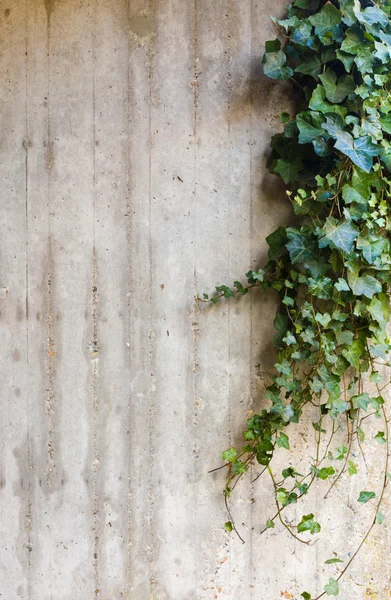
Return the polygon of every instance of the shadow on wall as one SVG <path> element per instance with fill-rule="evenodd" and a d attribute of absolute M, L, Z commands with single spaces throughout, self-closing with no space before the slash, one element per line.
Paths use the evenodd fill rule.
<path fill-rule="evenodd" d="M 252 205 L 254 213 L 253 248 L 254 269 L 264 266 L 267 261 L 267 244 L 265 238 L 279 226 L 293 224 L 297 221 L 285 192 L 286 188 L 281 178 L 268 172 L 268 160 L 270 153 L 270 139 L 284 128 L 278 116 L 283 112 L 296 113 L 296 101 L 290 85 L 285 82 L 275 82 L 263 75 L 261 53 L 259 58 L 253 59 L 250 66 L 250 81 L 241 73 L 232 74 L 232 91 L 229 117 L 232 124 L 237 123 L 244 119 L 250 119 L 250 123 L 254 123 L 254 133 L 259 137 L 250 141 L 254 149 L 252 160 L 254 177 L 254 196 Z M 255 344 L 259 343 L 260 350 L 256 362 L 252 367 L 257 382 L 256 403 L 263 400 L 264 376 L 272 369 L 276 359 L 276 350 L 273 343 L 275 331 L 273 325 L 274 316 L 277 312 L 278 297 L 276 292 L 270 291 L 253 290 L 251 293 L 253 306 L 253 321 L 255 325 Z M 239 298 L 233 301 L 240 303 L 243 299 Z M 240 278 L 244 274 L 238 273 L 236 277 Z"/>

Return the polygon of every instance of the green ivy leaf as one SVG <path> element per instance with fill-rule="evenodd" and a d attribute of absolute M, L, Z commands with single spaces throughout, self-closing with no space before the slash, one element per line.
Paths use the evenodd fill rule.
<path fill-rule="evenodd" d="M 304 57 L 302 62 L 295 69 L 295 73 L 300 73 L 311 76 L 316 79 L 320 73 L 322 68 L 322 64 L 317 54 L 311 54 L 305 57 Z"/>
<path fill-rule="evenodd" d="M 233 530 L 233 526 L 231 521 L 229 521 L 224 524 L 224 529 L 229 533 L 231 533 Z"/>
<path fill-rule="evenodd" d="M 279 436 L 276 438 L 276 442 L 278 446 L 278 447 L 288 449 L 289 451 L 290 447 L 289 442 L 289 438 L 285 433 L 281 432 Z"/>
<path fill-rule="evenodd" d="M 312 235 L 312 231 L 307 227 L 296 228 L 294 227 L 290 227 L 286 229 L 286 235 L 289 241 L 285 244 L 290 256 L 293 265 L 294 264 L 314 260 L 318 257 L 318 250 L 316 242 Z"/>
<path fill-rule="evenodd" d="M 356 465 L 352 462 L 354 461 L 349 460 L 348 465 L 348 472 L 350 476 L 356 475 L 358 471 Z"/>
<path fill-rule="evenodd" d="M 377 512 L 376 517 L 376 523 L 381 525 L 384 522 L 385 518 L 384 514 L 380 512 Z"/>
<path fill-rule="evenodd" d="M 326 277 L 321 277 L 317 278 L 308 278 L 308 284 L 309 282 L 308 289 L 309 293 L 314 296 L 321 299 L 330 299 L 332 295 L 333 286 L 333 282 L 330 278 Z"/>
<path fill-rule="evenodd" d="M 341 51 L 350 54 L 357 55 L 360 51 L 360 50 L 364 37 L 362 29 L 355 25 L 346 31 L 345 38 L 341 45 Z"/>
<path fill-rule="evenodd" d="M 321 11 L 309 17 L 309 21 L 315 28 L 315 33 L 320 36 L 324 35 L 333 29 L 337 25 L 341 23 L 342 18 L 341 11 L 337 9 L 334 5 L 329 2 L 327 2 L 323 7 Z"/>
<path fill-rule="evenodd" d="M 339 593 L 339 588 L 338 581 L 333 578 L 329 578 L 329 583 L 325 585 L 324 590 L 328 596 L 337 596 Z"/>
<path fill-rule="evenodd" d="M 274 172 L 279 174 L 287 185 L 289 183 L 295 180 L 297 175 L 303 166 L 302 159 L 298 158 L 292 160 L 282 158 L 278 159 L 274 168 Z"/>
<path fill-rule="evenodd" d="M 348 271 L 348 282 L 353 292 L 357 296 L 363 295 L 370 299 L 377 293 L 382 292 L 382 287 L 380 282 L 374 277 L 370 275 L 366 274 L 359 276 L 355 273 Z"/>
<path fill-rule="evenodd" d="M 340 249 L 348 254 L 352 253 L 353 247 L 353 242 L 357 239 L 359 232 L 358 228 L 350 221 L 338 221 L 333 217 L 327 217 L 323 231 L 328 244 L 331 242 L 333 246 Z M 322 242 L 326 245 L 326 241 Z"/>
<path fill-rule="evenodd" d="M 381 444 L 386 444 L 385 432 L 380 431 L 373 437 Z"/>
<path fill-rule="evenodd" d="M 293 70 L 286 65 L 287 58 L 283 51 L 279 50 L 276 52 L 266 52 L 265 56 L 264 71 L 265 75 L 272 79 L 276 79 L 285 80 L 290 78 L 293 74 Z"/>
<path fill-rule="evenodd" d="M 332 558 L 327 560 L 326 559 L 325 564 L 330 564 L 343 563 L 343 561 L 341 559 L 337 558 Z"/>
<path fill-rule="evenodd" d="M 342 350 L 342 354 L 346 359 L 352 367 L 353 366 L 357 370 L 359 370 L 360 362 L 361 358 L 362 358 L 365 347 L 364 341 L 360 338 L 355 340 L 354 340 L 349 348 Z"/>
<path fill-rule="evenodd" d="M 353 407 L 356 409 L 361 409 L 365 411 L 368 409 L 368 405 L 370 404 L 371 400 L 370 396 L 366 393 L 364 393 L 353 397 L 352 400 Z"/>
<path fill-rule="evenodd" d="M 328 67 L 325 72 L 319 76 L 326 91 L 326 97 L 332 104 L 340 104 L 348 95 L 352 94 L 355 88 L 355 84 L 352 76 L 348 75 L 344 75 L 338 78 L 336 73 Z"/>
<path fill-rule="evenodd" d="M 345 279 L 339 278 L 337 282 L 335 284 L 336 289 L 339 291 L 349 291 L 350 289 Z"/>
<path fill-rule="evenodd" d="M 322 85 L 318 85 L 313 92 L 309 103 L 309 107 L 311 110 L 320 112 L 325 115 L 330 113 L 334 113 L 338 114 L 341 118 L 345 117 L 347 113 L 347 109 L 345 107 L 337 105 L 333 105 L 326 100 L 326 90 Z"/>
<path fill-rule="evenodd" d="M 226 462 L 230 462 L 233 463 L 236 459 L 237 455 L 237 451 L 236 448 L 232 447 L 231 448 L 222 452 L 222 460 Z"/>
<path fill-rule="evenodd" d="M 305 111 L 298 114 L 296 118 L 296 123 L 299 130 L 299 144 L 305 144 L 310 142 L 319 136 L 325 135 L 324 129 L 322 128 L 322 124 L 324 121 L 324 117 L 321 112 L 311 111 Z"/>
<path fill-rule="evenodd" d="M 364 504 L 368 502 L 370 500 L 375 498 L 376 496 L 376 494 L 374 492 L 370 491 L 361 491 L 359 495 L 359 497 L 357 501 Z"/>
<path fill-rule="evenodd" d="M 344 131 L 339 133 L 334 147 L 339 150 L 344 154 L 350 158 L 352 162 L 364 171 L 368 173 L 370 172 L 372 165 L 372 157 L 379 155 L 381 151 L 381 147 L 373 143 L 369 136 L 360 137 L 354 141 L 352 135 Z"/>
<path fill-rule="evenodd" d="M 389 243 L 387 239 L 379 235 L 375 234 L 369 232 L 364 230 L 360 235 L 357 240 L 357 249 L 361 250 L 364 258 L 367 262 L 371 264 L 375 263 L 378 258 L 380 258 L 383 253 L 388 252 L 389 248 Z"/>
<path fill-rule="evenodd" d="M 286 251 L 285 246 L 287 239 L 286 228 L 282 227 L 279 227 L 265 239 L 269 247 L 268 254 L 269 259 L 273 260 L 277 258 L 285 251 Z"/>
<path fill-rule="evenodd" d="M 309 515 L 304 515 L 301 520 L 297 527 L 298 532 L 301 533 L 308 531 L 313 535 L 318 533 L 321 531 L 321 527 L 319 523 L 314 520 L 314 515 L 312 514 L 307 514 Z"/>
<path fill-rule="evenodd" d="M 311 600 L 311 596 L 307 591 L 306 593 L 305 591 L 301 593 L 301 598 L 302 596 L 303 600 Z"/>
<path fill-rule="evenodd" d="M 275 525 L 273 521 L 268 519 L 266 522 L 266 528 L 271 529 L 275 527 Z"/>
<path fill-rule="evenodd" d="M 336 460 L 342 460 L 344 459 L 346 455 L 348 450 L 346 446 L 342 445 L 343 446 L 339 446 L 336 450 L 335 456 Z"/>

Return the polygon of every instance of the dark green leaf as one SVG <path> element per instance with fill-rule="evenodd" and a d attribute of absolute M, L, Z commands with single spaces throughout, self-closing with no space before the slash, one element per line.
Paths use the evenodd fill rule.
<path fill-rule="evenodd" d="M 334 104 L 339 104 L 350 94 L 355 90 L 355 84 L 352 76 L 345 75 L 338 78 L 336 73 L 328 67 L 323 74 L 319 76 L 326 91 L 326 98 Z"/>
<path fill-rule="evenodd" d="M 359 495 L 359 497 L 357 501 L 364 504 L 368 502 L 370 500 L 375 498 L 376 496 L 376 494 L 374 492 L 370 491 L 361 491 Z"/>
<path fill-rule="evenodd" d="M 332 28 L 340 23 L 342 17 L 341 13 L 331 2 L 327 2 L 323 7 L 321 11 L 309 17 L 309 21 L 315 28 L 315 33 L 320 36 L 322 36 L 328 32 L 332 30 Z"/>

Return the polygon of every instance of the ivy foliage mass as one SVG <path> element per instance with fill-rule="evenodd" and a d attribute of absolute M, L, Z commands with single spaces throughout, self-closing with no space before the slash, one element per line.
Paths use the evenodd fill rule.
<path fill-rule="evenodd" d="M 391 41 L 390 2 L 375 3 L 365 0 L 296 0 L 288 9 L 287 19 L 275 20 L 280 39 L 267 42 L 263 63 L 265 75 L 273 79 L 288 80 L 295 89 L 298 112 L 294 117 L 285 112 L 280 117 L 285 129 L 271 139 L 270 171 L 282 178 L 288 188 L 287 195 L 300 222 L 297 226 L 280 227 L 267 238 L 269 260 L 264 268 L 247 273 L 248 285 L 220 286 L 210 299 L 205 293 L 203 301 L 215 301 L 222 296 L 245 295 L 251 287 L 277 290 L 280 300 L 274 342 L 278 350 L 278 359 L 266 393 L 268 407 L 249 419 L 242 449 L 231 448 L 222 453 L 229 472 L 225 495 L 231 520 L 225 525 L 228 531 L 236 530 L 227 501 L 239 479 L 255 461 L 270 475 L 275 493 L 276 511 L 267 522 L 265 530 L 280 522 L 296 539 L 308 543 L 301 535 L 318 534 L 322 527 L 313 514 L 304 515 L 297 525 L 288 524 L 281 515 L 286 506 L 299 501 L 317 479 L 330 480 L 331 486 L 345 473 L 353 477 L 358 472 L 350 451 L 365 442 L 367 416 L 378 418 L 380 430 L 373 441 L 385 450 L 382 490 L 361 492 L 357 503 L 373 503 L 374 515 L 359 550 L 375 524 L 383 523 L 384 517 L 380 511 L 387 483 L 389 446 L 388 424 L 379 365 L 388 363 L 391 344 L 385 329 L 390 317 L 391 254 L 390 249 L 391 212 Z M 278 475 L 272 471 L 271 461 L 277 448 L 289 449 L 288 424 L 300 422 L 305 405 L 317 406 L 318 416 L 313 425 L 317 448 L 316 456 L 310 460 L 308 473 L 299 474 L 291 464 Z M 338 576 L 330 579 L 319 596 L 336 596 L 339 591 L 339 580 L 357 553 L 353 553 Z M 333 449 L 333 434 L 341 425 L 346 429 L 346 443 Z M 363 388 L 363 375 L 368 379 L 377 393 L 367 394 Z M 324 450 L 320 438 L 331 432 Z M 315 598 L 307 592 L 302 592 L 302 598 Z M 332 558 L 328 564 L 342 561 Z"/>

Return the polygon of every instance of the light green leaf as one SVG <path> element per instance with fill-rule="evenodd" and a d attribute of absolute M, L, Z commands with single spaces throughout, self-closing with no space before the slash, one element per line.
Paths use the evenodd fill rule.
<path fill-rule="evenodd" d="M 363 443 L 365 438 L 365 434 L 361 427 L 357 427 L 357 432 L 359 441 L 362 443 Z"/>
<path fill-rule="evenodd" d="M 362 358 L 365 347 L 363 340 L 359 339 L 354 340 L 349 348 L 342 351 L 342 354 L 351 365 L 358 370 L 360 365 L 360 359 Z"/>
<path fill-rule="evenodd" d="M 376 517 L 376 523 L 381 525 L 384 522 L 385 516 L 383 513 L 379 512 L 377 512 Z"/>
<path fill-rule="evenodd" d="M 369 377 L 369 381 L 373 383 L 380 383 L 382 377 L 380 373 L 373 370 Z"/>
<path fill-rule="evenodd" d="M 229 521 L 224 524 L 224 526 L 225 530 L 230 533 L 231 532 L 233 531 L 233 526 L 231 521 Z"/>
<path fill-rule="evenodd" d="M 362 10 L 359 3 L 356 3 L 354 12 L 357 18 L 360 22 L 370 26 L 378 23 L 383 26 L 388 26 L 388 20 L 387 16 L 384 11 L 379 8 L 375 6 L 371 6 Z"/>
<path fill-rule="evenodd" d="M 387 239 L 379 235 L 371 233 L 367 231 L 363 231 L 360 235 L 357 240 L 357 248 L 362 251 L 363 256 L 368 263 L 373 264 L 383 253 L 388 252 L 389 248 L 389 243 Z"/>
<path fill-rule="evenodd" d="M 298 532 L 301 533 L 308 531 L 313 535 L 318 533 L 321 531 L 321 527 L 319 523 L 314 520 L 314 516 L 313 514 L 309 514 L 307 515 L 303 515 L 303 516 L 300 522 L 297 527 Z"/>
<path fill-rule="evenodd" d="M 350 221 L 339 221 L 333 217 L 328 217 L 323 230 L 327 241 L 332 242 L 332 245 L 349 254 L 353 251 L 353 243 L 358 236 L 359 232 L 358 228 Z"/>
<path fill-rule="evenodd" d="M 333 287 L 333 282 L 330 278 L 326 277 L 322 277 L 314 278 L 310 277 L 308 280 L 308 290 L 310 294 L 318 298 L 323 299 L 330 299 L 332 295 Z"/>
<path fill-rule="evenodd" d="M 231 448 L 222 452 L 222 460 L 226 462 L 234 462 L 237 456 L 237 452 L 236 448 L 232 447 Z"/>
<path fill-rule="evenodd" d="M 356 55 L 360 50 L 361 45 L 363 40 L 363 34 L 362 29 L 356 26 L 353 26 L 346 31 L 346 36 L 341 46 L 341 51 L 350 54 Z"/>
<path fill-rule="evenodd" d="M 379 431 L 374 437 L 374 439 L 376 439 L 378 443 L 382 444 L 386 444 L 385 432 Z"/>
<path fill-rule="evenodd" d="M 374 296 L 371 301 L 367 308 L 368 311 L 374 320 L 378 322 L 381 327 L 385 327 L 390 319 L 390 307 L 388 298 L 387 294 L 379 294 L 378 297 Z"/>
<path fill-rule="evenodd" d="M 275 527 L 275 525 L 273 521 L 268 519 L 266 522 L 266 528 L 270 529 Z"/>
<path fill-rule="evenodd" d="M 276 52 L 266 52 L 264 60 L 264 72 L 267 77 L 274 79 L 286 80 L 293 75 L 293 71 L 290 67 L 286 66 L 287 58 L 283 51 L 280 50 Z"/>
<path fill-rule="evenodd" d="M 345 184 L 342 189 L 342 197 L 346 204 L 349 204 L 353 202 L 358 202 L 356 203 L 360 204 L 366 205 L 367 202 L 365 198 L 357 191 L 357 189 L 347 184 Z"/>
<path fill-rule="evenodd" d="M 339 291 L 349 291 L 350 289 L 345 279 L 339 278 L 337 282 L 335 284 L 336 289 Z"/>
<path fill-rule="evenodd" d="M 361 409 L 365 411 L 368 409 L 368 405 L 370 404 L 371 400 L 370 396 L 366 393 L 365 393 L 352 397 L 352 403 L 354 408 L 357 409 Z"/>
<path fill-rule="evenodd" d="M 282 431 L 278 437 L 276 437 L 276 442 L 278 446 L 278 447 L 288 449 L 289 451 L 290 447 L 289 442 L 289 437 L 284 433 Z"/>
<path fill-rule="evenodd" d="M 338 460 L 343 460 L 345 457 L 348 450 L 346 446 L 343 445 L 336 448 L 335 455 L 335 459 Z"/>
<path fill-rule="evenodd" d="M 353 461 L 349 460 L 348 465 L 348 472 L 350 476 L 356 475 L 358 471 L 357 472 L 357 468 Z"/>
<path fill-rule="evenodd" d="M 334 147 L 339 150 L 351 159 L 353 163 L 367 173 L 371 170 L 372 164 L 372 157 L 380 154 L 382 147 L 375 144 L 373 144 L 369 136 L 361 137 L 355 140 L 350 134 L 344 131 L 339 134 Z"/>
<path fill-rule="evenodd" d="M 348 271 L 348 282 L 354 294 L 357 296 L 363 295 L 371 299 L 375 293 L 378 293 L 382 291 L 382 287 L 380 282 L 372 276 L 365 274 L 363 276 L 359 276 L 355 273 Z"/>
<path fill-rule="evenodd" d="M 331 320 L 331 317 L 327 312 L 323 314 L 319 313 L 316 313 L 315 320 L 320 323 L 323 327 L 327 327 L 329 324 Z"/>
<path fill-rule="evenodd" d="M 332 558 L 327 560 L 326 559 L 325 564 L 330 564 L 343 563 L 343 561 L 341 559 L 337 558 Z"/>
<path fill-rule="evenodd" d="M 324 589 L 327 595 L 332 596 L 337 596 L 339 593 L 339 588 L 338 581 L 333 578 L 329 578 L 329 583 L 325 585 Z"/>
<path fill-rule="evenodd" d="M 336 336 L 337 344 L 340 345 L 349 345 L 353 342 L 354 334 L 352 331 L 348 330 L 343 330 L 339 332 L 336 332 Z"/>

